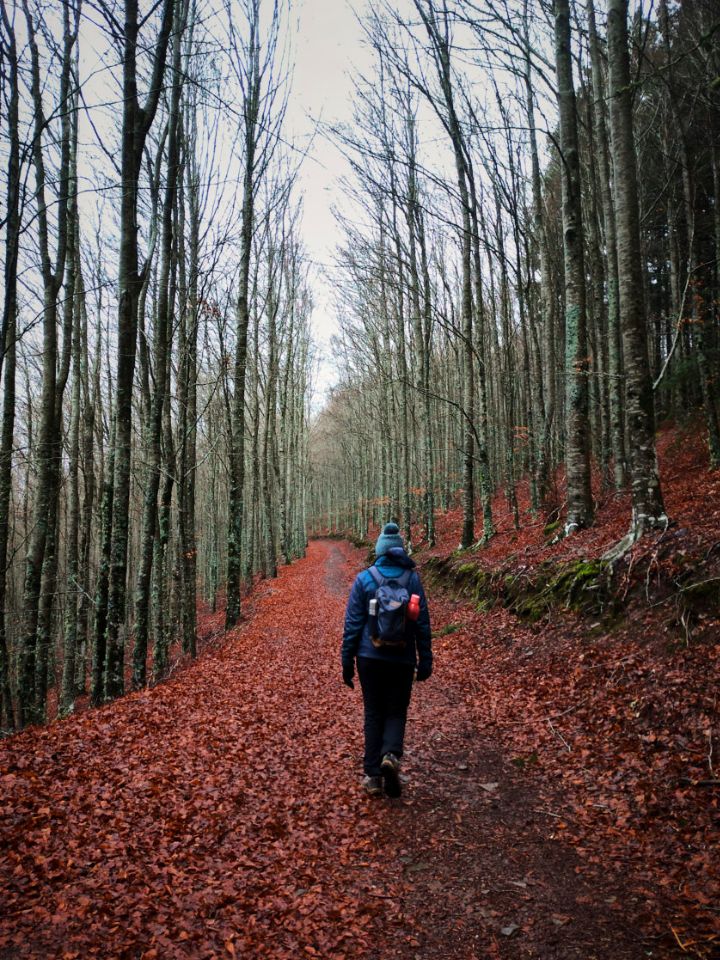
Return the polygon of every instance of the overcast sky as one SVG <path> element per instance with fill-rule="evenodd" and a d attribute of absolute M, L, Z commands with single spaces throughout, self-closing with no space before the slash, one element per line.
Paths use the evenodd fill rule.
<path fill-rule="evenodd" d="M 302 138 L 310 135 L 318 120 L 328 123 L 350 120 L 352 110 L 353 88 L 352 73 L 367 66 L 371 58 L 362 41 L 362 29 L 348 0 L 298 0 L 299 30 L 294 44 L 295 68 L 288 117 L 288 126 Z M 328 341 L 336 327 L 330 277 L 333 254 L 340 237 L 331 209 L 341 200 L 339 180 L 346 168 L 339 151 L 319 132 L 301 171 L 300 181 L 304 197 L 303 233 L 308 252 L 313 261 L 314 328 L 325 358 L 321 368 L 318 389 L 326 388 L 332 381 L 332 359 L 328 354 Z M 366 4 L 363 0 L 356 0 L 355 8 L 362 12 Z"/>

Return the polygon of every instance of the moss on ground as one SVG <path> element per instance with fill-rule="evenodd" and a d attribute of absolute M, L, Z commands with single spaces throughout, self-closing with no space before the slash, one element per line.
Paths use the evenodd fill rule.
<path fill-rule="evenodd" d="M 611 605 L 610 576 L 607 564 L 602 561 L 581 560 L 558 564 L 552 563 L 543 564 L 534 571 L 513 573 L 503 570 L 487 571 L 475 563 L 466 562 L 456 565 L 452 559 L 430 558 L 426 565 L 426 574 L 430 581 L 452 589 L 455 594 L 472 602 L 479 611 L 486 611 L 499 602 L 521 618 L 530 622 L 536 622 L 551 614 L 554 609 L 567 609 L 594 615 L 603 614 Z"/>

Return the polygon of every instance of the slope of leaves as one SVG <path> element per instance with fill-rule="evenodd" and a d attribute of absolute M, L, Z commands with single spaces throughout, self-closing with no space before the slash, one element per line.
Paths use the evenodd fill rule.
<path fill-rule="evenodd" d="M 526 479 L 516 485 L 519 527 L 515 527 L 514 516 L 504 491 L 498 489 L 492 502 L 495 533 L 488 545 L 479 544 L 463 552 L 463 556 L 490 570 L 505 568 L 527 568 L 548 560 L 558 562 L 584 557 L 598 557 L 621 540 L 629 528 L 631 510 L 629 494 L 602 488 L 597 470 L 592 478 L 596 513 L 593 526 L 566 539 L 557 537 L 565 512 L 565 472 L 559 467 L 548 501 L 556 505 L 537 517 L 531 512 L 529 487 Z M 709 471 L 707 445 L 700 426 L 693 424 L 687 426 L 669 425 L 659 433 L 657 447 L 662 486 L 666 509 L 672 525 L 688 538 L 687 550 L 700 553 L 717 543 L 720 529 L 720 471 Z M 453 504 L 448 510 L 437 510 L 435 525 L 436 543 L 429 550 L 423 540 L 423 528 L 418 522 L 412 525 L 413 545 L 427 556 L 445 557 L 458 549 L 462 524 L 462 509 Z M 482 515 L 478 503 L 474 526 L 479 536 L 482 531 Z M 372 526 L 367 535 L 368 542 L 373 544 L 379 532 L 379 526 Z M 349 539 L 355 538 L 348 530 Z"/>
<path fill-rule="evenodd" d="M 593 526 L 566 539 L 556 539 L 557 529 L 564 517 L 565 483 L 563 470 L 556 474 L 553 498 L 558 507 L 543 516 L 533 517 L 530 511 L 530 500 L 527 480 L 518 484 L 517 493 L 521 529 L 515 529 L 512 513 L 501 491 L 493 500 L 493 513 L 497 532 L 488 546 L 469 551 L 478 562 L 489 569 L 503 566 L 537 564 L 545 560 L 561 561 L 581 557 L 600 556 L 628 532 L 631 511 L 629 494 L 601 490 L 599 475 L 593 477 L 596 514 Z M 720 471 L 709 472 L 707 447 L 702 430 L 693 425 L 689 427 L 668 426 L 658 436 L 658 459 L 666 510 L 672 523 L 685 531 L 691 531 L 691 546 L 698 544 L 708 546 L 717 541 L 720 528 Z M 431 553 L 443 557 L 457 548 L 461 526 L 460 509 L 453 509 L 439 516 L 437 524 L 437 542 Z M 478 513 L 475 529 L 482 531 L 482 517 Z M 548 532 L 548 523 L 555 528 Z"/>

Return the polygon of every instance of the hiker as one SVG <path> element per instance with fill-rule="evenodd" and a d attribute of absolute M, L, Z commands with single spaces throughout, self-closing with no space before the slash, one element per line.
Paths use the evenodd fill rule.
<path fill-rule="evenodd" d="M 399 774 L 407 715 L 413 680 L 424 681 L 432 675 L 431 625 L 425 594 L 414 561 L 407 555 L 398 525 L 392 522 L 385 525 L 375 545 L 376 563 L 356 576 L 347 605 L 341 654 L 343 682 L 354 690 L 355 659 L 363 695 L 365 751 L 363 787 L 370 796 L 380 796 L 384 792 L 391 797 L 399 797 L 401 793 Z"/>

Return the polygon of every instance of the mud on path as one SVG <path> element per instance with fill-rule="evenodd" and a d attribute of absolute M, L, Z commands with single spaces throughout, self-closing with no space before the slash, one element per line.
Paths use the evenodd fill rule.
<path fill-rule="evenodd" d="M 43 729 L 29 730 L 0 744 L 0 958 L 278 958 L 477 960 L 488 957 L 626 960 L 667 956 L 643 942 L 634 892 L 598 871 L 592 883 L 577 873 L 577 853 L 558 836 L 551 794 L 539 799 L 477 721 L 473 706 L 480 692 L 474 675 L 448 644 L 436 643 L 436 675 L 415 689 L 407 740 L 406 790 L 399 801 L 370 800 L 359 793 L 362 749 L 360 692 L 346 689 L 340 681 L 339 646 L 345 598 L 363 555 L 343 543 L 313 542 L 306 558 L 256 590 L 252 617 L 215 648 L 162 685 Z"/>

